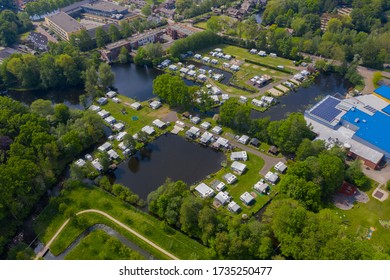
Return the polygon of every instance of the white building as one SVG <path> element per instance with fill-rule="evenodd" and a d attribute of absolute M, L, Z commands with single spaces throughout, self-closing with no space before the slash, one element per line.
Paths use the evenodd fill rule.
<path fill-rule="evenodd" d="M 104 144 L 98 147 L 98 151 L 103 152 L 104 152 L 112 148 L 112 147 L 111 143 L 107 142 L 104 143 Z"/>
<path fill-rule="evenodd" d="M 112 149 L 107 152 L 109 156 L 109 157 L 111 160 L 115 160 L 119 158 L 119 156 L 116 152 L 116 151 Z"/>
<path fill-rule="evenodd" d="M 149 135 L 153 135 L 155 132 L 154 128 L 148 125 L 144 126 L 141 130 L 142 131 Z"/>
<path fill-rule="evenodd" d="M 206 132 L 203 133 L 200 139 L 200 142 L 203 144 L 208 144 L 211 140 L 213 136 L 211 133 L 206 131 Z"/>
<path fill-rule="evenodd" d="M 211 187 L 217 191 L 219 192 L 222 191 L 226 188 L 226 185 L 222 182 L 218 180 L 216 180 L 212 183 Z"/>
<path fill-rule="evenodd" d="M 162 128 L 166 127 L 166 123 L 165 123 L 158 119 L 157 119 L 152 122 L 153 124 L 154 125 L 160 129 L 164 129 Z"/>
<path fill-rule="evenodd" d="M 103 171 L 103 167 L 100 163 L 98 159 L 96 159 L 91 162 L 91 163 L 94 168 L 98 171 L 100 172 Z"/>
<path fill-rule="evenodd" d="M 226 193 L 224 192 L 220 192 L 215 196 L 215 200 L 221 204 L 223 205 L 227 204 L 230 200 L 230 196 Z"/>
<path fill-rule="evenodd" d="M 243 161 L 247 161 L 248 157 L 247 156 L 247 152 L 245 151 L 241 151 L 239 152 L 232 152 L 230 158 L 233 161 L 241 160 Z"/>
<path fill-rule="evenodd" d="M 241 175 L 245 172 L 246 168 L 246 165 L 240 162 L 236 161 L 234 161 L 231 166 L 231 169 L 238 174 Z"/>
<path fill-rule="evenodd" d="M 78 159 L 75 163 L 75 165 L 80 166 L 78 167 L 82 167 L 85 166 L 86 162 L 82 159 Z"/>
<path fill-rule="evenodd" d="M 222 128 L 220 126 L 216 126 L 214 127 L 213 127 L 211 131 L 216 134 L 218 134 L 218 135 L 222 133 Z"/>
<path fill-rule="evenodd" d="M 98 112 L 102 109 L 100 107 L 95 105 L 91 105 L 89 108 L 89 110 L 93 111 L 94 112 Z"/>
<path fill-rule="evenodd" d="M 238 140 L 238 142 L 244 144 L 244 145 L 248 144 L 248 143 L 250 139 L 250 137 L 246 135 L 242 135 Z"/>
<path fill-rule="evenodd" d="M 254 201 L 254 197 L 250 194 L 247 192 L 243 193 L 240 197 L 240 199 L 244 204 L 249 205 Z"/>
<path fill-rule="evenodd" d="M 117 123 L 113 125 L 113 128 L 118 131 L 122 131 L 124 129 L 125 125 L 122 123 Z"/>
<path fill-rule="evenodd" d="M 262 180 L 258 181 L 254 186 L 254 189 L 259 192 L 265 194 L 269 191 L 269 185 Z"/>
<path fill-rule="evenodd" d="M 199 117 L 195 116 L 193 117 L 192 117 L 190 121 L 195 124 L 199 124 L 201 120 Z"/>
<path fill-rule="evenodd" d="M 207 198 L 211 197 L 215 195 L 215 192 L 208 186 L 204 183 L 200 183 L 195 189 L 197 191 L 201 198 Z"/>
<path fill-rule="evenodd" d="M 201 127 L 202 128 L 206 130 L 208 130 L 211 126 L 212 125 L 208 122 L 204 122 L 200 125 Z"/>
<path fill-rule="evenodd" d="M 110 116 L 106 118 L 105 117 L 104 121 L 109 124 L 113 124 L 117 121 L 116 120 L 114 117 Z"/>
<path fill-rule="evenodd" d="M 280 161 L 281 162 L 279 162 L 274 166 L 275 170 L 281 173 L 284 173 L 287 169 L 287 165 Z"/>
<path fill-rule="evenodd" d="M 162 103 L 159 101 L 153 101 L 149 104 L 151 108 L 155 110 L 161 107 Z"/>
<path fill-rule="evenodd" d="M 232 184 L 236 182 L 237 181 L 237 177 L 233 174 L 232 173 L 228 173 L 226 174 L 222 177 L 227 183 L 228 184 Z"/>
<path fill-rule="evenodd" d="M 110 91 L 106 93 L 106 97 L 108 98 L 112 98 L 116 96 L 118 94 L 114 91 Z"/>
<path fill-rule="evenodd" d="M 129 106 L 135 110 L 138 110 L 142 108 L 142 105 L 140 103 L 136 102 L 133 103 Z"/>
<path fill-rule="evenodd" d="M 109 112 L 105 110 L 102 110 L 97 113 L 97 114 L 104 119 L 105 118 L 106 118 L 111 115 L 110 114 Z"/>
<path fill-rule="evenodd" d="M 116 136 L 116 140 L 119 141 L 123 141 L 124 138 L 127 133 L 128 132 L 121 132 Z"/>
<path fill-rule="evenodd" d="M 186 135 L 191 138 L 196 138 L 200 136 L 200 129 L 194 126 L 193 126 L 188 130 L 186 131 Z"/>
<path fill-rule="evenodd" d="M 238 213 L 241 209 L 241 208 L 235 201 L 231 201 L 228 205 L 228 210 L 233 213 Z"/>
<path fill-rule="evenodd" d="M 277 174 L 270 171 L 265 175 L 265 179 L 272 184 L 274 184 L 279 180 L 279 176 Z"/>

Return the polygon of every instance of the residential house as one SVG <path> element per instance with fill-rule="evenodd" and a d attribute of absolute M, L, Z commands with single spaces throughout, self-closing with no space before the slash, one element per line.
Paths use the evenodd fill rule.
<path fill-rule="evenodd" d="M 100 164 L 99 159 L 96 159 L 91 162 L 92 165 L 96 170 L 100 172 L 103 171 L 103 166 Z"/>
<path fill-rule="evenodd" d="M 204 122 L 200 125 L 201 127 L 202 128 L 206 130 L 208 130 L 211 126 L 212 125 L 208 122 Z"/>
<path fill-rule="evenodd" d="M 200 139 L 201 144 L 207 145 L 211 140 L 213 138 L 213 134 L 210 134 L 212 133 L 206 131 L 206 132 L 203 133 Z"/>
<path fill-rule="evenodd" d="M 248 158 L 247 153 L 246 151 L 242 151 L 238 152 L 232 152 L 230 158 L 233 161 L 239 161 L 237 160 L 247 161 Z"/>
<path fill-rule="evenodd" d="M 98 99 L 97 102 L 100 106 L 104 105 L 108 103 L 108 99 L 104 97 L 102 97 Z"/>
<path fill-rule="evenodd" d="M 239 175 L 241 175 L 245 172 L 246 168 L 246 165 L 240 162 L 236 161 L 234 161 L 231 166 L 231 168 L 233 171 Z"/>
<path fill-rule="evenodd" d="M 231 201 L 228 205 L 228 207 L 227 207 L 230 212 L 234 213 L 238 213 L 241 209 L 241 208 L 235 201 Z"/>
<path fill-rule="evenodd" d="M 105 117 L 104 121 L 109 124 L 110 124 L 110 125 L 115 123 L 116 121 L 116 119 L 114 117 L 110 116 L 106 118 Z"/>
<path fill-rule="evenodd" d="M 199 117 L 195 116 L 193 117 L 192 117 L 190 121 L 195 124 L 199 124 L 201 120 Z"/>
<path fill-rule="evenodd" d="M 262 180 L 258 181 L 254 186 L 254 189 L 260 193 L 267 194 L 267 192 L 268 192 L 270 188 L 269 185 Z"/>
<path fill-rule="evenodd" d="M 124 129 L 125 125 L 122 123 L 117 123 L 113 125 L 113 128 L 118 131 L 122 131 Z"/>
<path fill-rule="evenodd" d="M 100 117 L 104 119 L 108 117 L 109 115 L 110 117 L 110 113 L 109 112 L 105 110 L 102 110 L 97 113 Z"/>
<path fill-rule="evenodd" d="M 272 184 L 276 184 L 279 179 L 279 176 L 277 174 L 270 171 L 265 175 L 265 179 Z"/>
<path fill-rule="evenodd" d="M 76 165 L 80 167 L 82 167 L 86 165 L 86 161 L 82 160 L 84 159 L 79 159 L 75 162 L 75 166 Z"/>
<path fill-rule="evenodd" d="M 222 177 L 227 183 L 228 184 L 233 184 L 237 181 L 237 177 L 233 174 L 232 173 L 228 173 L 222 176 Z"/>
<path fill-rule="evenodd" d="M 106 93 L 106 97 L 108 98 L 112 98 L 116 96 L 118 94 L 114 91 L 110 91 Z"/>
<path fill-rule="evenodd" d="M 155 110 L 161 107 L 162 105 L 163 104 L 159 101 L 153 101 L 149 104 L 151 108 Z"/>
<path fill-rule="evenodd" d="M 244 144 L 244 145 L 248 144 L 248 143 L 250 139 L 250 137 L 246 135 L 242 135 L 238 140 L 238 142 Z"/>
<path fill-rule="evenodd" d="M 201 198 L 209 198 L 215 195 L 215 192 L 208 186 L 204 183 L 200 183 L 195 189 Z"/>
<path fill-rule="evenodd" d="M 100 107 L 95 105 L 91 105 L 88 109 L 94 112 L 98 112 L 102 109 Z"/>
<path fill-rule="evenodd" d="M 153 124 L 154 125 L 160 129 L 164 129 L 166 127 L 166 123 L 158 119 L 157 119 L 152 122 Z"/>
<path fill-rule="evenodd" d="M 193 126 L 188 130 L 186 132 L 186 136 L 190 138 L 196 138 L 200 136 L 200 129 L 194 126 Z"/>
<path fill-rule="evenodd" d="M 216 134 L 218 134 L 218 135 L 222 133 L 222 127 L 218 126 L 214 126 L 216 127 L 213 127 L 211 131 Z"/>
<path fill-rule="evenodd" d="M 223 205 L 227 204 L 230 200 L 230 196 L 225 192 L 221 192 L 223 191 L 220 192 L 215 196 L 214 200 L 222 205 Z"/>
<path fill-rule="evenodd" d="M 123 141 L 123 140 L 125 136 L 126 134 L 127 136 L 127 132 L 121 132 L 116 136 L 116 140 L 119 141 Z"/>
<path fill-rule="evenodd" d="M 155 132 L 154 128 L 148 125 L 144 126 L 141 130 L 142 131 L 149 135 L 153 135 Z"/>
<path fill-rule="evenodd" d="M 136 110 L 138 110 L 142 108 L 142 105 L 140 103 L 136 102 L 135 102 L 131 104 L 130 107 Z"/>
<path fill-rule="evenodd" d="M 222 182 L 218 180 L 214 180 L 211 185 L 212 188 L 219 192 L 224 190 L 226 187 L 226 185 Z"/>
<path fill-rule="evenodd" d="M 104 143 L 104 144 L 98 147 L 98 151 L 103 152 L 104 152 L 112 148 L 112 147 L 111 143 L 107 142 Z"/>
<path fill-rule="evenodd" d="M 279 162 L 274 166 L 275 170 L 281 173 L 285 173 L 285 172 L 287 169 L 287 165 L 284 163 L 280 161 L 281 162 Z"/>
<path fill-rule="evenodd" d="M 109 156 L 110 160 L 115 160 L 119 158 L 119 156 L 115 150 L 112 149 L 107 152 Z"/>
<path fill-rule="evenodd" d="M 240 197 L 240 199 L 245 205 L 249 205 L 254 201 L 254 197 L 248 192 L 243 193 Z"/>

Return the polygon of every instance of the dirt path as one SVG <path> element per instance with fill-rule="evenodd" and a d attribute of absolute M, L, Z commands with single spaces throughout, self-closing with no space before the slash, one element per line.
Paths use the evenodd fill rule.
<path fill-rule="evenodd" d="M 118 225 L 123 228 L 137 237 L 150 245 L 156 249 L 169 257 L 174 260 L 179 260 L 177 257 L 162 248 L 142 235 L 108 214 L 102 211 L 94 209 L 87 209 L 89 210 L 84 210 L 77 213 L 76 216 L 81 215 L 85 213 L 96 213 L 101 215 L 107 218 Z M 42 257 L 49 249 L 52 244 L 68 223 L 69 223 L 70 219 L 67 219 L 62 225 L 59 229 L 47 244 L 37 255 L 35 259 L 38 259 Z"/>

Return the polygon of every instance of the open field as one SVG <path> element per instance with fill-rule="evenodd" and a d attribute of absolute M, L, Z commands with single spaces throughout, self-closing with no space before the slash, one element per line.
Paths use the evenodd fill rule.
<path fill-rule="evenodd" d="M 100 229 L 96 231 L 92 232 L 82 240 L 80 242 L 73 250 L 68 253 L 65 259 L 70 260 L 115 260 L 119 259 L 128 260 L 143 260 L 144 258 L 137 252 L 132 250 L 126 246 L 121 243 L 118 239 L 109 235 Z"/>
<path fill-rule="evenodd" d="M 199 22 L 193 25 L 196 27 L 203 29 L 207 29 L 207 21 L 203 21 Z"/>
<path fill-rule="evenodd" d="M 369 196 L 370 200 L 366 203 L 358 203 L 350 210 L 341 210 L 335 207 L 334 211 L 339 215 L 341 220 L 345 222 L 348 226 L 348 231 L 357 238 L 366 240 L 368 231 L 371 227 L 377 229 L 373 232 L 371 240 L 367 242 L 372 242 L 376 247 L 385 249 L 386 251 L 390 250 L 390 229 L 383 227 L 378 220 L 390 221 L 390 199 L 381 202 L 371 196 L 376 187 L 376 186 L 366 192 Z"/>
<path fill-rule="evenodd" d="M 149 215 L 134 208 L 96 187 L 81 188 L 77 187 L 72 189 L 65 189 L 61 197 L 63 201 L 60 208 L 54 201 L 40 214 L 34 226 L 35 231 L 39 234 L 41 242 L 47 243 L 62 224 L 68 217 L 81 210 L 91 208 L 100 210 L 105 212 L 126 224 L 153 242 L 171 253 L 181 259 L 208 259 L 207 248 L 196 241 L 177 231 L 166 226 L 160 221 Z M 159 259 L 166 259 L 167 257 L 141 240 L 102 216 L 95 213 L 86 213 L 78 217 L 68 224 L 51 246 L 51 252 L 56 255 L 60 253 L 72 243 L 75 238 L 79 235 L 87 228 L 98 223 L 106 224 L 117 231 L 124 236 L 146 250 Z M 62 211 L 57 211 L 59 207 Z"/>

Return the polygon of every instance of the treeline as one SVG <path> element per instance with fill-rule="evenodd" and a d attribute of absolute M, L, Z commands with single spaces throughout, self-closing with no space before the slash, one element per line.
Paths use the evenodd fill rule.
<path fill-rule="evenodd" d="M 177 0 L 175 4 L 177 13 L 179 13 L 182 17 L 187 18 L 189 18 L 209 12 L 212 7 L 219 7 L 223 5 L 225 5 L 231 2 L 231 0 L 206 0 L 202 1 L 182 0 Z"/>
<path fill-rule="evenodd" d="M 216 34 L 207 30 L 202 32 L 196 33 L 185 38 L 175 41 L 169 50 L 172 56 L 180 58 L 180 54 L 184 54 L 188 51 L 194 51 L 208 47 L 218 44 L 222 42 L 221 38 Z"/>
<path fill-rule="evenodd" d="M 27 12 L 29 16 L 39 15 L 43 15 L 47 13 L 49 13 L 60 8 L 62 8 L 72 4 L 76 2 L 80 2 L 80 0 L 39 0 L 32 2 L 28 2 L 26 5 L 25 11 Z"/>
<path fill-rule="evenodd" d="M 285 198 L 275 198 L 263 215 L 261 222 L 253 217 L 249 220 L 242 220 L 239 215 L 232 217 L 209 207 L 211 201 L 199 199 L 192 194 L 185 183 L 181 181 L 173 182 L 169 180 L 148 196 L 149 211 L 160 218 L 167 224 L 182 231 L 191 237 L 200 240 L 204 245 L 209 247 L 209 254 L 211 259 L 304 259 L 308 260 L 323 259 L 388 259 L 389 255 L 381 252 L 365 241 L 360 241 L 348 234 L 345 227 L 335 213 L 327 208 L 315 213 L 306 209 L 296 200 Z"/>
<path fill-rule="evenodd" d="M 18 102 L 6 97 L 0 97 L 0 136 L 2 144 L 0 148 L 0 254 L 3 250 L 4 246 L 15 233 L 16 227 L 20 225 L 30 212 L 32 208 L 47 189 L 57 182 L 58 175 L 62 172 L 66 164 L 85 149 L 98 141 L 103 135 L 103 122 L 94 112 L 86 111 L 70 110 L 65 104 L 58 104 L 53 107 L 50 101 L 40 100 L 33 102 L 30 108 Z"/>
<path fill-rule="evenodd" d="M 28 17 L 26 13 L 20 13 L 16 14 L 16 13 L 10 10 L 4 10 L 0 12 L 0 45 L 5 46 L 10 46 L 18 41 L 18 35 L 27 31 L 31 29 L 33 25 L 32 24 Z"/>

